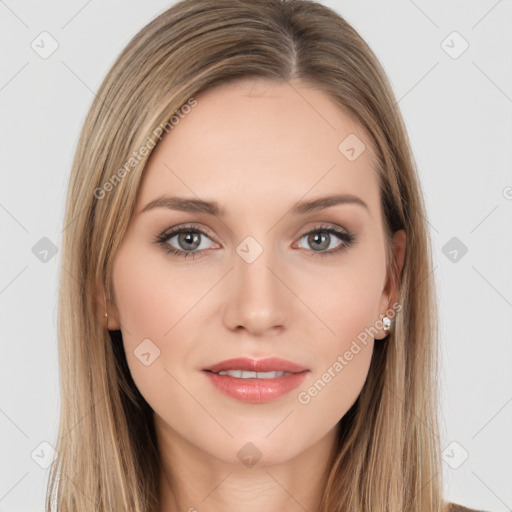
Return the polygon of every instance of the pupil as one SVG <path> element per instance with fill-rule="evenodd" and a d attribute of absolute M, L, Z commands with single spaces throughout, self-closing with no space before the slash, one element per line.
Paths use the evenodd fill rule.
<path fill-rule="evenodd" d="M 185 245 L 192 245 L 199 240 L 199 238 L 198 234 L 193 234 L 195 233 L 187 232 L 189 233 L 182 234 L 182 240 L 184 241 Z"/>
<path fill-rule="evenodd" d="M 316 233 L 312 235 L 312 245 L 319 243 L 321 246 L 322 244 L 321 238 L 324 238 L 324 243 L 328 238 L 329 237 L 325 234 Z M 325 242 L 321 248 L 325 248 Z M 320 241 L 317 240 L 319 240 L 320 238 Z M 328 247 L 328 242 L 327 245 Z"/>

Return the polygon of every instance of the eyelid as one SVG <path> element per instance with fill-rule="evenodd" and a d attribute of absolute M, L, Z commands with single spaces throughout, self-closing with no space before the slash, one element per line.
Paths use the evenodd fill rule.
<path fill-rule="evenodd" d="M 155 241 L 156 243 L 161 242 L 163 243 L 167 241 L 171 238 L 185 231 L 194 231 L 202 234 L 211 239 L 215 242 L 218 243 L 215 238 L 217 238 L 211 234 L 208 229 L 200 227 L 194 224 L 185 224 L 183 225 L 178 225 L 171 228 L 165 230 L 159 235 Z"/>
<path fill-rule="evenodd" d="M 356 241 L 356 236 L 350 231 L 339 226 L 322 224 L 321 225 L 317 225 L 300 235 L 298 241 L 313 233 L 322 232 L 326 232 L 330 234 L 334 234 L 341 242 L 336 248 L 326 251 L 310 251 L 312 256 L 317 256 L 333 254 L 339 251 L 346 249 Z"/>

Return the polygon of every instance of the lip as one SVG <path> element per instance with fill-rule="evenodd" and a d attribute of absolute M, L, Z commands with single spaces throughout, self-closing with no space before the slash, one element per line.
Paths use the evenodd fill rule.
<path fill-rule="evenodd" d="M 240 401 L 248 403 L 265 403 L 279 398 L 301 385 L 310 370 L 290 361 L 275 357 L 258 360 L 243 357 L 225 360 L 202 370 L 212 384 L 225 395 Z M 282 371 L 292 373 L 290 375 L 269 379 L 250 378 L 246 379 L 233 377 L 226 375 L 220 375 L 213 373 L 227 370 L 241 370 L 259 372 Z"/>
<path fill-rule="evenodd" d="M 309 370 L 293 374 L 272 379 L 265 379 L 251 378 L 245 379 L 232 377 L 227 375 L 219 375 L 205 369 L 203 372 L 212 384 L 219 390 L 226 395 L 237 400 L 248 403 L 265 403 L 279 398 L 301 385 L 309 371 Z"/>
<path fill-rule="evenodd" d="M 217 372 L 229 370 L 240 370 L 260 372 L 279 371 L 283 371 L 293 373 L 300 373 L 308 370 L 308 369 L 290 361 L 275 357 L 268 358 L 257 360 L 245 357 L 240 357 L 223 361 L 203 369 L 213 372 Z"/>

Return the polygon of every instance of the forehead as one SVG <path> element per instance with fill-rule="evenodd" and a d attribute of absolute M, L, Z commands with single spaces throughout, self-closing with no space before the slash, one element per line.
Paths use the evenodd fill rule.
<path fill-rule="evenodd" d="M 268 208 L 273 204 L 287 204 L 301 199 L 336 193 L 350 193 L 361 197 L 369 204 L 378 202 L 377 178 L 373 168 L 374 156 L 369 138 L 353 116 L 333 102 L 324 92 L 298 82 L 275 82 L 259 79 L 247 79 L 211 88 L 195 96 L 197 103 L 157 145 L 145 169 L 138 200 L 138 211 L 156 197 L 166 193 L 193 198 L 216 199 L 230 213 L 230 205 L 246 211 L 250 204 Z M 354 151 L 345 153 L 351 146 L 355 149 L 357 158 L 353 159 Z"/>

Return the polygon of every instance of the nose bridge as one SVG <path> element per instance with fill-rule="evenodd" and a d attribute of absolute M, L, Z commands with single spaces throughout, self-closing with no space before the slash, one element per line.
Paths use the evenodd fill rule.
<path fill-rule="evenodd" d="M 270 243 L 267 239 L 265 246 L 257 242 L 253 237 L 249 237 L 238 246 L 236 250 L 238 257 L 235 264 L 235 278 L 240 281 L 241 286 L 246 286 L 255 293 L 263 292 L 267 293 L 273 291 L 275 284 L 276 276 L 269 270 L 275 266 L 276 258 Z"/>
<path fill-rule="evenodd" d="M 282 326 L 285 322 L 286 314 L 285 310 L 288 302 L 286 295 L 289 291 L 279 277 L 279 271 L 278 256 L 273 247 L 271 234 L 266 234 L 262 243 L 253 236 L 246 237 L 236 248 L 235 259 L 228 290 L 229 298 L 227 302 L 226 322 L 232 328 L 243 326 L 250 331 L 259 332 L 278 326 Z"/>

